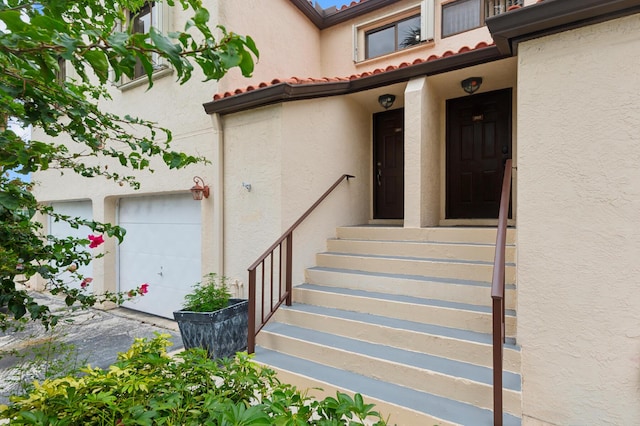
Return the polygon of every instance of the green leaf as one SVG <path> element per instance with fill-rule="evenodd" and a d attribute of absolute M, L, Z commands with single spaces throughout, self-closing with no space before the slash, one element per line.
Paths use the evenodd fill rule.
<path fill-rule="evenodd" d="M 19 33 L 24 31 L 28 25 L 22 20 L 20 11 L 15 10 L 5 10 L 0 12 L 0 20 L 4 22 L 8 30 L 13 33 Z"/>
<path fill-rule="evenodd" d="M 105 53 L 101 50 L 96 49 L 94 50 L 90 50 L 84 53 L 84 57 L 92 67 L 94 71 L 98 77 L 101 83 L 105 83 L 108 78 L 109 64 L 108 59 Z"/>
<path fill-rule="evenodd" d="M 20 199 L 14 195 L 10 193 L 2 191 L 0 194 L 0 205 L 9 210 L 17 210 L 20 206 Z"/>

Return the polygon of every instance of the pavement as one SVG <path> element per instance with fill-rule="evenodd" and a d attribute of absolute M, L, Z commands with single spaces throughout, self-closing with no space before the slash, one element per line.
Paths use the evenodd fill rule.
<path fill-rule="evenodd" d="M 32 294 L 40 303 L 47 303 L 53 311 L 67 311 L 66 319 L 71 321 L 61 321 L 52 330 L 46 331 L 43 326 L 35 322 L 30 322 L 23 331 L 15 332 L 0 332 L 0 404 L 7 404 L 9 395 L 20 393 L 21 387 L 25 380 L 30 382 L 47 371 L 66 370 L 87 365 L 104 369 L 116 361 L 118 353 L 128 350 L 135 338 L 141 337 L 154 338 L 156 333 L 166 333 L 171 335 L 170 340 L 173 344 L 168 350 L 175 353 L 183 348 L 177 323 L 173 320 L 146 314 L 123 308 L 118 308 L 106 311 L 95 309 L 68 311 L 62 299 L 43 293 Z"/>

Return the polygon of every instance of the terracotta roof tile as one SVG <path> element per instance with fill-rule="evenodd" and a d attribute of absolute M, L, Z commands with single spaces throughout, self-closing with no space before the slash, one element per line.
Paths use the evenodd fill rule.
<path fill-rule="evenodd" d="M 258 90 L 284 83 L 293 85 L 312 84 L 318 84 L 342 81 L 350 81 L 397 70 L 397 69 L 409 67 L 451 56 L 485 48 L 494 45 L 484 42 L 480 42 L 475 47 L 463 46 L 456 52 L 449 50 L 439 55 L 430 55 L 427 59 L 417 58 L 411 62 L 403 62 L 398 65 L 390 65 L 385 68 L 379 68 L 346 77 L 342 77 L 302 78 L 294 76 L 287 79 L 280 79 L 276 78 L 268 82 L 261 82 L 256 85 L 252 85 L 245 88 L 239 88 L 232 92 L 228 91 L 222 94 L 218 93 L 213 96 L 213 100 L 215 101 L 234 96 L 250 91 Z"/>
<path fill-rule="evenodd" d="M 366 1 L 367 0 L 360 0 L 358 1 L 353 1 L 348 5 L 342 5 L 339 10 L 344 10 L 351 7 L 355 6 L 362 3 Z"/>

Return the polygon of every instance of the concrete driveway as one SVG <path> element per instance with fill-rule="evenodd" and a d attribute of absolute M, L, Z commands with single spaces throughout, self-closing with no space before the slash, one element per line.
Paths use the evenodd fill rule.
<path fill-rule="evenodd" d="M 61 321 L 53 330 L 47 331 L 38 323 L 29 323 L 25 330 L 18 332 L 0 332 L 0 404 L 6 404 L 10 395 L 20 392 L 20 381 L 36 376 L 48 368 L 64 368 L 89 364 L 93 367 L 106 368 L 115 361 L 119 352 L 126 351 L 137 337 L 154 337 L 156 332 L 170 334 L 173 345 L 169 350 L 173 352 L 183 348 L 182 342 L 176 321 L 140 313 L 123 307 L 108 311 L 93 309 L 70 312 L 68 316 L 69 322 Z M 41 303 L 46 302 L 54 310 L 66 310 L 62 300 L 50 295 L 39 294 L 34 295 Z M 35 352 L 39 359 L 50 362 L 29 362 Z"/>

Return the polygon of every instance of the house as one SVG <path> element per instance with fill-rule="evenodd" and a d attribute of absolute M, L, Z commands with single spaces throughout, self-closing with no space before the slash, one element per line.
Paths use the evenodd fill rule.
<path fill-rule="evenodd" d="M 496 220 L 505 159 L 513 159 L 513 170 L 506 268 L 507 300 L 504 389 L 505 424 L 547 425 L 640 424 L 640 294 L 638 287 L 640 244 L 640 104 L 639 100 L 640 2 L 628 0 L 556 0 L 513 2 L 480 0 L 365 0 L 341 9 L 318 10 L 305 0 L 219 3 L 218 18 L 236 31 L 252 33 L 261 49 L 261 64 L 251 82 L 230 78 L 209 91 L 217 94 L 203 105 L 207 114 L 158 107 L 154 114 L 178 125 L 178 145 L 207 155 L 213 163 L 196 169 L 143 179 L 143 192 L 79 185 L 72 177 L 62 181 L 78 200 L 91 200 L 93 217 L 137 227 L 136 217 L 163 224 L 166 217 L 178 218 L 196 229 L 184 244 L 194 244 L 193 264 L 180 260 L 181 271 L 169 280 L 169 266 L 148 261 L 139 248 L 107 246 L 109 254 L 92 265 L 100 288 L 126 287 L 127 262 L 133 262 L 137 280 L 184 281 L 192 271 L 216 271 L 237 280 L 238 292 L 247 295 L 247 268 L 341 176 L 349 174 L 300 225 L 282 250 L 293 243 L 294 306 L 281 307 L 257 337 L 256 359 L 280 369 L 284 378 L 299 384 L 363 391 L 399 424 L 487 424 L 491 422 L 491 365 L 489 291 Z M 187 194 L 194 173 L 211 186 L 211 196 L 199 203 L 184 199 L 184 208 L 152 220 L 155 203 L 179 206 L 171 194 Z M 59 177 L 41 176 L 40 198 L 57 203 L 70 201 Z M 258 278 L 281 285 L 281 250 L 257 269 Z M 126 99 L 126 90 L 115 101 L 140 108 L 163 103 L 148 96 L 167 96 L 159 91 Z M 189 105 L 203 89 L 195 84 L 183 99 L 181 90 L 167 82 L 166 92 Z M 168 235 L 170 227 L 148 225 L 145 235 Z M 262 306 L 275 297 L 266 285 Z M 273 30 L 271 15 L 286 23 Z M 174 246 L 182 229 L 168 240 Z M 153 239 L 155 249 L 168 246 Z"/>

